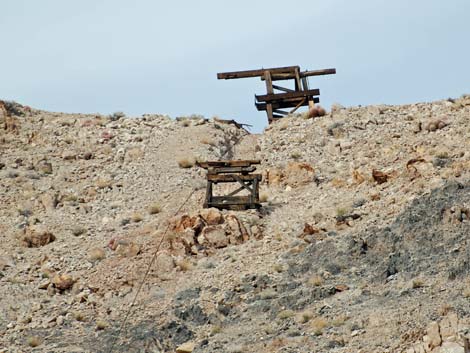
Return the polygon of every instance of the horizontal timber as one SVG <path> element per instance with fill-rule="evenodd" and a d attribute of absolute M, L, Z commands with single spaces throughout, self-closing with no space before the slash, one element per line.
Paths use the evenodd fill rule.
<path fill-rule="evenodd" d="M 246 181 L 252 181 L 256 180 L 261 181 L 262 179 L 262 175 L 260 174 L 240 175 L 224 174 L 208 174 L 207 176 L 207 180 L 213 182 L 238 182 L 239 180 Z"/>
<path fill-rule="evenodd" d="M 202 168 L 207 169 L 210 167 L 248 167 L 256 164 L 260 164 L 262 162 L 259 160 L 223 160 L 219 161 L 214 161 L 198 162 L 197 165 Z"/>
<path fill-rule="evenodd" d="M 330 69 L 316 70 L 300 72 L 299 76 L 300 78 L 327 75 L 336 74 L 336 68 L 332 68 Z M 276 81 L 292 79 L 296 78 L 295 73 L 294 74 L 290 73 L 277 73 L 272 75 L 271 79 L 273 80 L 271 81 Z M 261 77 L 261 80 L 264 80 L 264 77 Z"/>
<path fill-rule="evenodd" d="M 321 95 L 320 94 L 320 90 L 318 89 L 312 89 L 314 90 L 299 91 L 284 93 L 271 94 L 263 95 L 255 95 L 256 100 L 259 102 L 266 102 L 281 101 L 286 99 L 295 98 L 302 98 Z"/>
<path fill-rule="evenodd" d="M 297 106 L 303 99 L 304 101 L 301 106 L 307 106 L 309 105 L 308 100 L 304 98 L 299 98 L 301 99 L 290 100 L 272 103 L 272 106 L 273 110 L 287 108 L 293 108 Z M 265 103 L 255 103 L 258 111 L 266 111 L 267 109 L 267 104 Z M 312 101 L 316 104 L 320 102 L 320 100 L 318 97 L 314 97 Z"/>
<path fill-rule="evenodd" d="M 270 68 L 254 70 L 250 70 L 230 72 L 218 73 L 217 76 L 218 79 L 236 79 L 240 78 L 259 77 L 264 76 L 265 72 L 268 71 L 272 74 L 270 75 L 281 73 L 293 73 L 295 76 L 295 70 L 300 69 L 299 66 L 286 66 L 288 67 Z"/>
<path fill-rule="evenodd" d="M 209 167 L 208 172 L 210 174 L 214 174 L 233 173 L 248 173 L 253 172 L 256 170 L 256 166 L 251 166 L 247 167 Z"/>

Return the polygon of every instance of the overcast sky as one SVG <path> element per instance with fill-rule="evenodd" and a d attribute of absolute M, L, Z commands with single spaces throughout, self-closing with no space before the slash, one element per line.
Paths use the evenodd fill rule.
<path fill-rule="evenodd" d="M 262 0 L 214 1 L 104 0 L 0 0 L 0 65 L 0 99 L 14 100 L 27 105 L 52 111 L 109 113 L 123 111 L 132 116 L 147 113 L 165 113 L 174 117 L 193 113 L 234 119 L 254 125 L 254 131 L 260 131 L 267 123 L 265 114 L 254 108 L 254 93 L 262 94 L 265 88 L 259 79 L 217 81 L 216 72 L 280 66 L 300 65 L 302 69 L 337 68 L 337 75 L 309 79 L 311 88 L 321 88 L 321 103 L 328 109 L 334 101 L 344 105 L 397 104 L 454 97 L 470 92 L 470 0 L 363 0 L 359 1 L 341 0 Z"/>

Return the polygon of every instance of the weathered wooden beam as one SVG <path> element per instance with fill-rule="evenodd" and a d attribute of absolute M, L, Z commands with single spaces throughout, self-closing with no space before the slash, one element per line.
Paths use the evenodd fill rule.
<path fill-rule="evenodd" d="M 225 196 L 231 197 L 229 196 L 233 196 L 244 190 L 245 189 L 243 186 L 233 191 L 227 195 Z M 248 183 L 251 185 L 251 182 Z"/>
<path fill-rule="evenodd" d="M 207 182 L 206 194 L 205 201 L 203 206 L 206 207 L 208 207 L 208 204 L 210 204 L 212 200 L 213 194 L 212 182 L 210 181 Z"/>
<path fill-rule="evenodd" d="M 249 203 L 251 202 L 250 197 L 251 196 L 215 196 L 211 199 L 213 203 L 224 203 L 222 202 L 233 204 L 240 204 Z"/>
<path fill-rule="evenodd" d="M 253 193 L 253 189 L 252 189 L 248 186 L 252 183 L 245 183 L 244 180 L 241 179 L 239 175 L 233 174 L 234 177 L 239 183 L 245 189 L 251 194 Z M 252 180 L 256 180 L 256 178 Z"/>
<path fill-rule="evenodd" d="M 296 113 L 294 112 L 297 111 L 301 106 L 306 105 L 308 104 L 308 100 L 305 98 L 295 106 L 289 113 L 290 114 Z"/>
<path fill-rule="evenodd" d="M 219 161 L 215 161 L 197 162 L 196 165 L 202 168 L 207 169 L 210 167 L 248 167 L 254 165 L 259 164 L 262 162 L 259 160 L 223 160 Z"/>
<path fill-rule="evenodd" d="M 232 72 L 228 72 L 218 73 L 217 76 L 218 79 L 237 79 L 241 78 L 260 77 L 264 76 L 265 72 L 268 71 L 272 74 L 294 72 L 296 68 L 299 68 L 299 66 L 288 66 L 286 67 L 270 68 L 254 70 L 236 71 Z"/>
<path fill-rule="evenodd" d="M 247 167 L 209 167 L 208 172 L 210 174 L 214 174 L 233 173 L 248 173 L 253 172 L 256 170 L 256 166 L 251 166 Z"/>
<path fill-rule="evenodd" d="M 301 78 L 306 77 L 307 77 L 336 74 L 336 69 L 332 68 L 332 69 L 315 70 L 309 71 L 304 71 L 299 74 Z M 296 78 L 296 77 L 295 73 L 274 73 L 276 74 L 272 74 L 272 80 L 275 81 L 285 80 L 292 79 Z M 264 80 L 263 76 L 260 80 Z"/>
<path fill-rule="evenodd" d="M 272 102 L 281 101 L 286 99 L 297 98 L 301 98 L 320 95 L 320 90 L 318 89 L 314 89 L 312 90 L 303 91 L 299 91 L 284 93 L 271 94 L 261 95 L 255 95 L 256 100 L 259 102 L 264 102 L 268 103 Z"/>
<path fill-rule="evenodd" d="M 306 106 L 309 104 L 305 102 L 305 98 L 295 98 L 297 99 L 285 100 L 280 102 L 276 102 L 272 103 L 272 105 L 273 109 L 277 109 L 290 108 L 296 107 L 300 102 L 303 102 L 301 106 Z M 266 103 L 255 103 L 256 107 L 258 111 L 265 111 L 266 109 Z M 321 100 L 317 97 L 313 97 L 313 102 L 318 104 Z"/>
<path fill-rule="evenodd" d="M 334 68 L 329 68 L 331 69 L 312 70 L 308 71 L 304 71 L 300 73 L 300 76 L 303 77 L 319 76 L 323 75 L 327 75 L 336 74 L 336 69 Z"/>
<path fill-rule="evenodd" d="M 240 175 L 226 174 L 208 174 L 207 176 L 207 180 L 210 181 L 219 183 L 230 182 L 236 182 L 240 181 L 235 177 L 239 177 L 242 181 L 253 181 L 254 179 L 261 180 L 262 180 L 262 175 L 260 174 Z"/>
<path fill-rule="evenodd" d="M 295 92 L 294 90 L 287 88 L 272 84 L 274 85 L 271 86 L 275 89 L 285 92 Z"/>
<path fill-rule="evenodd" d="M 274 113 L 281 115 L 286 115 L 290 114 L 288 112 L 277 109 L 273 110 Z"/>

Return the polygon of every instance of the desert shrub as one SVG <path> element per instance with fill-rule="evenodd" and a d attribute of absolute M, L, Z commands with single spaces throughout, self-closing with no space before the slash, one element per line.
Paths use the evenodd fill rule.
<path fill-rule="evenodd" d="M 195 164 L 195 163 L 194 159 L 188 158 L 182 158 L 177 161 L 180 168 L 186 168 L 184 169 L 192 168 Z"/>
<path fill-rule="evenodd" d="M 155 203 L 151 205 L 150 204 L 148 211 L 150 215 L 154 215 L 159 213 L 161 212 L 161 208 L 159 204 Z"/>

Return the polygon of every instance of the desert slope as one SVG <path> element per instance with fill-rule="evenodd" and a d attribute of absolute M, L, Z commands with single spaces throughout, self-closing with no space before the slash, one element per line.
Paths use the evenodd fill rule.
<path fill-rule="evenodd" d="M 0 123 L 11 127 L 0 132 L 0 298 L 0 352 L 107 352 L 115 341 L 114 352 L 172 352 L 186 343 L 196 352 L 431 352 L 464 352 L 463 345 L 470 326 L 470 251 L 468 238 L 470 234 L 470 97 L 400 106 L 334 107 L 328 115 L 314 120 L 296 116 L 274 123 L 258 136 L 216 120 L 194 116 L 175 120 L 155 114 L 132 119 L 117 114 L 110 116 L 52 113 L 7 103 L 8 119 L 0 115 Z M 221 212 L 201 209 L 204 196 L 204 172 L 193 165 L 195 160 L 221 159 L 261 159 L 263 207 L 260 211 Z M 165 238 L 124 331 L 114 339 L 164 233 Z"/>

